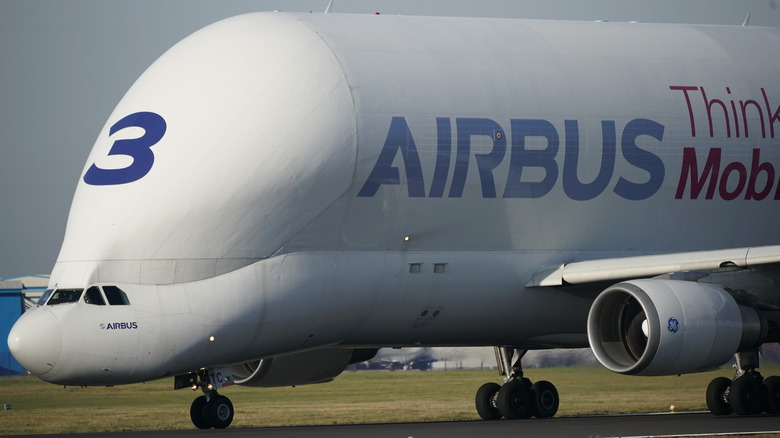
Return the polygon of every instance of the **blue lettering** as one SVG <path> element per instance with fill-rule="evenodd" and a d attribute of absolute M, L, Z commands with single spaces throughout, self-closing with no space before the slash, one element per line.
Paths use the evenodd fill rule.
<path fill-rule="evenodd" d="M 554 126 L 548 120 L 528 119 L 512 120 L 511 121 L 512 145 L 509 171 L 503 198 L 539 198 L 549 193 L 558 177 L 558 166 L 555 160 L 559 147 L 559 136 Z M 538 167 L 544 169 L 545 175 L 541 181 L 535 182 L 521 182 L 522 172 L 525 167 Z M 526 137 L 541 137 L 546 139 L 548 145 L 543 149 L 526 149 Z"/>
<path fill-rule="evenodd" d="M 123 322 L 109 323 L 105 325 L 105 330 L 122 330 L 137 329 L 139 325 L 135 322 Z M 101 328 L 104 326 L 101 324 Z"/>
<path fill-rule="evenodd" d="M 451 126 L 449 118 L 436 118 L 437 130 L 437 138 L 438 143 L 435 168 L 431 188 L 429 193 L 429 197 L 442 197 L 443 195 L 449 171 L 451 156 Z"/>
<path fill-rule="evenodd" d="M 582 201 L 593 199 L 605 190 L 613 175 L 615 164 L 616 140 L 615 121 L 602 121 L 602 152 L 600 169 L 596 178 L 591 183 L 582 183 L 579 179 L 577 173 L 579 158 L 579 133 L 577 120 L 567 120 L 564 122 L 566 139 L 565 146 L 565 154 L 563 170 L 563 190 L 570 199 Z"/>
<path fill-rule="evenodd" d="M 563 193 L 570 199 L 580 201 L 593 199 L 605 192 L 613 178 L 616 167 L 617 131 L 615 121 L 601 120 L 602 146 L 598 172 L 592 180 L 585 182 L 580 179 L 580 136 L 578 120 L 564 120 L 565 140 L 561 171 L 557 159 L 561 141 L 557 130 L 550 121 L 541 119 L 511 119 L 511 147 L 503 198 L 532 199 L 543 197 L 552 191 L 561 173 Z M 473 154 L 478 171 L 483 198 L 497 198 L 495 172 L 507 156 L 507 137 L 501 126 L 493 120 L 484 118 L 456 118 L 457 148 L 448 196 L 452 198 L 462 198 Z M 358 197 L 374 197 L 382 185 L 403 185 L 399 168 L 393 165 L 400 151 L 405 172 L 409 197 L 426 197 L 422 165 L 409 125 L 404 117 L 397 116 L 392 118 L 386 139 L 372 170 L 359 192 Z M 633 119 L 626 124 L 621 137 L 621 153 L 627 164 L 648 173 L 647 182 L 634 182 L 622 176 L 617 179 L 612 192 L 626 200 L 642 200 L 653 196 L 662 186 L 665 175 L 664 163 L 658 155 L 640 147 L 637 140 L 643 135 L 662 141 L 665 127 L 659 123 L 646 119 Z M 450 118 L 438 117 L 436 121 L 437 143 L 432 182 L 428 194 L 432 198 L 442 198 L 448 181 L 452 158 L 452 128 Z M 756 179 L 759 173 L 765 173 L 770 179 L 775 175 L 769 164 L 760 162 L 755 156 L 748 183 L 740 182 L 747 177 L 747 172 L 737 168 L 729 170 L 740 178 L 739 187 L 749 185 L 748 198 L 763 198 L 768 196 L 770 190 L 765 187 L 758 191 Z M 482 136 L 481 148 L 490 150 L 483 153 L 472 153 L 478 143 L 473 142 L 475 136 Z M 684 163 L 682 181 L 687 174 L 685 164 L 692 162 L 689 157 Z M 698 192 L 700 183 L 693 181 L 693 191 Z M 694 156 L 691 174 L 696 174 Z M 592 169 L 590 162 L 583 168 Z"/>
<path fill-rule="evenodd" d="M 112 185 L 129 183 L 141 179 L 151 170 L 154 160 L 154 154 L 150 148 L 159 142 L 165 134 L 167 127 L 165 120 L 158 114 L 150 112 L 137 112 L 129 115 L 120 120 L 110 128 L 109 135 L 113 135 L 120 130 L 131 127 L 139 127 L 145 129 L 143 136 L 133 139 L 115 140 L 107 155 L 125 155 L 133 158 L 132 163 L 126 167 L 117 169 L 101 169 L 94 162 L 83 177 L 84 182 L 91 185 Z"/>
<path fill-rule="evenodd" d="M 457 140 L 458 144 L 456 161 L 452 184 L 450 188 L 449 197 L 461 197 L 464 189 L 471 152 L 471 137 L 477 135 L 491 137 L 493 145 L 491 151 L 484 154 L 475 154 L 478 169 L 484 198 L 496 198 L 496 191 L 492 171 L 502 162 L 506 152 L 506 139 L 502 128 L 495 121 L 488 119 L 466 118 L 460 118 L 456 119 L 457 127 Z"/>
<path fill-rule="evenodd" d="M 413 138 L 404 117 L 393 117 L 386 140 L 372 171 L 358 194 L 359 197 L 371 197 L 375 195 L 381 185 L 401 185 L 399 169 L 392 164 L 398 152 L 401 151 L 407 179 L 408 195 L 412 197 L 425 197 L 422 169 L 418 153 Z"/>
<path fill-rule="evenodd" d="M 640 200 L 647 199 L 658 191 L 663 182 L 665 174 L 665 168 L 662 160 L 656 155 L 646 150 L 639 148 L 636 144 L 636 140 L 639 136 L 646 135 L 661 141 L 664 133 L 664 126 L 654 121 L 646 119 L 634 119 L 627 123 L 622 135 L 621 146 L 622 154 L 628 163 L 640 169 L 647 171 L 649 175 L 648 181 L 644 183 L 635 183 L 620 177 L 614 189 L 615 193 L 628 200 Z"/>

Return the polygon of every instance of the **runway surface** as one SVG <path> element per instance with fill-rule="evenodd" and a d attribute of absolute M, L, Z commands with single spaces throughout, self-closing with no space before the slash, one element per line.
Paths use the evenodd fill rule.
<path fill-rule="evenodd" d="M 146 438 L 163 436 L 186 437 L 243 438 L 247 437 L 300 438 L 358 438 L 416 438 L 489 437 L 493 438 L 510 437 L 607 437 L 672 436 L 706 434 L 753 434 L 761 432 L 780 435 L 780 416 L 735 416 L 717 417 L 707 413 L 675 413 L 669 414 L 613 416 L 588 416 L 545 419 L 488 422 L 482 421 L 389 424 L 268 428 L 230 428 L 222 430 L 206 430 L 98 433 L 63 435 L 41 435 L 47 437 L 122 438 Z"/>

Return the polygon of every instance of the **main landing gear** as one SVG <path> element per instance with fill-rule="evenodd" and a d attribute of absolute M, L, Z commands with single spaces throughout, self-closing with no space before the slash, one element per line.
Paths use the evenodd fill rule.
<path fill-rule="evenodd" d="M 201 389 L 204 395 L 197 397 L 191 405 L 190 410 L 191 421 L 198 429 L 223 429 L 229 426 L 233 420 L 234 410 L 232 403 L 228 398 L 217 393 L 217 388 L 232 384 L 232 378 L 228 375 L 226 381 L 218 371 L 211 371 L 203 369 L 195 373 L 177 376 L 176 375 L 174 389 L 189 387 L 194 390 Z"/>
<path fill-rule="evenodd" d="M 476 393 L 476 409 L 481 418 L 485 420 L 510 419 L 524 419 L 534 416 L 538 418 L 546 418 L 554 416 L 559 406 L 559 396 L 556 388 L 552 383 L 545 381 L 539 381 L 532 384 L 530 380 L 523 377 L 521 359 L 529 350 L 504 347 L 495 347 L 496 357 L 500 372 L 504 377 L 504 384 L 500 385 L 492 382 L 482 385 Z"/>
<path fill-rule="evenodd" d="M 706 394 L 707 407 L 714 415 L 728 415 L 733 412 L 742 415 L 755 415 L 764 412 L 771 414 L 780 414 L 780 377 L 772 376 L 764 379 L 757 370 L 759 362 L 758 348 L 750 351 L 736 353 L 735 375 L 733 381 L 725 377 L 718 377 L 709 384 Z"/>

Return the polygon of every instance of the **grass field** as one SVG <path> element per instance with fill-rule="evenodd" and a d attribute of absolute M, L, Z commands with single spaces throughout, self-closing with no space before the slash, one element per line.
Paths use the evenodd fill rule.
<path fill-rule="evenodd" d="M 231 398 L 236 410 L 232 426 L 237 427 L 425 421 L 470 420 L 478 418 L 474 406 L 474 395 L 479 386 L 488 381 L 501 382 L 495 370 L 463 370 L 459 371 L 398 372 L 345 372 L 332 383 L 291 388 L 258 388 L 230 387 L 219 392 Z M 126 386 L 81 388 L 54 386 L 29 377 L 0 378 L 0 405 L 11 404 L 12 410 L 0 411 L 0 434 L 25 434 L 144 430 L 190 429 L 189 408 L 191 401 L 199 394 L 187 389 L 172 391 L 172 379 Z M 677 377 L 630 377 L 614 374 L 602 368 L 580 368 L 526 369 L 526 376 L 533 380 L 550 380 L 557 386 L 561 399 L 558 416 L 601 413 L 663 412 L 673 404 L 677 411 L 706 410 L 704 396 L 707 384 L 716 376 L 732 376 L 728 367 L 715 372 Z M 762 367 L 763 376 L 780 375 L 780 365 Z"/>

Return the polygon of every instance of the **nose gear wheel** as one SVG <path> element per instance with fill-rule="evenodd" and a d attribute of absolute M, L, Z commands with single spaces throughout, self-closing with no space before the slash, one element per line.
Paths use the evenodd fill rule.
<path fill-rule="evenodd" d="M 190 417 L 193 425 L 199 429 L 223 429 L 229 426 L 233 420 L 234 410 L 232 403 L 227 397 L 219 395 L 212 385 L 209 380 L 209 372 L 206 370 L 201 370 L 192 377 L 192 390 L 202 389 L 204 395 L 197 397 L 192 403 L 190 409 Z"/>

